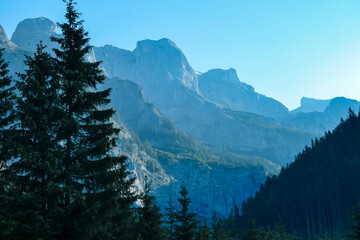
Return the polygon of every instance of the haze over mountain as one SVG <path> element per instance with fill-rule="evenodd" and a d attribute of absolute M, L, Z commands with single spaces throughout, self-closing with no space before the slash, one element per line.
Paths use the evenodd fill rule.
<path fill-rule="evenodd" d="M 295 155 L 320 132 L 333 126 L 347 111 L 349 103 L 355 108 L 359 102 L 343 99 L 333 99 L 322 113 L 312 111 L 311 106 L 305 113 L 300 110 L 290 113 L 284 105 L 277 101 L 255 92 L 254 88 L 240 81 L 234 69 L 224 70 L 216 69 L 200 75 L 193 70 L 182 51 L 169 39 L 139 41 L 133 51 L 125 50 L 112 46 L 95 47 L 88 57 L 89 61 L 102 60 L 102 67 L 108 78 L 102 87 L 112 87 L 112 105 L 119 115 L 114 121 L 123 129 L 119 137 L 120 148 L 115 152 L 128 155 L 131 168 L 138 177 L 137 187 L 141 190 L 145 174 L 154 182 L 154 190 L 161 206 L 165 206 L 169 194 L 174 194 L 182 180 L 188 181 L 188 188 L 196 210 L 203 216 L 209 217 L 214 209 L 222 216 L 226 215 L 235 204 L 240 205 L 243 200 L 252 195 L 267 176 L 279 172 L 279 166 L 292 161 Z M 48 45 L 48 51 L 57 46 L 48 40 L 50 36 L 57 36 L 54 23 L 45 18 L 22 20 L 11 39 L 16 43 L 9 40 L 0 28 L 0 44 L 6 48 L 5 57 L 10 63 L 10 70 L 13 76 L 18 72 L 24 72 L 24 54 L 30 55 L 36 44 L 41 40 Z"/>
<path fill-rule="evenodd" d="M 294 129 L 274 119 L 231 109 L 208 100 L 199 94 L 198 88 L 199 84 L 197 75 L 187 61 L 180 49 L 169 39 L 162 39 L 158 41 L 147 40 L 138 42 L 137 46 L 134 51 L 123 50 L 112 46 L 94 47 L 96 59 L 102 61 L 102 65 L 109 77 L 116 77 L 133 81 L 141 86 L 147 99 L 155 104 L 163 114 L 171 119 L 176 126 L 188 133 L 204 144 L 218 148 L 224 148 L 239 153 L 268 158 L 272 161 L 282 164 L 288 161 L 297 151 L 301 150 L 313 135 Z M 290 143 L 288 148 L 283 147 L 286 143 Z"/>
<path fill-rule="evenodd" d="M 212 101 L 233 109 L 246 112 L 255 113 L 261 115 L 277 118 L 282 117 L 288 114 L 288 109 L 282 104 L 274 99 L 267 97 L 256 92 L 253 87 L 240 81 L 238 77 L 235 69 L 231 68 L 229 70 L 217 69 L 213 69 L 198 76 L 199 84 L 199 88 L 204 97 Z"/>

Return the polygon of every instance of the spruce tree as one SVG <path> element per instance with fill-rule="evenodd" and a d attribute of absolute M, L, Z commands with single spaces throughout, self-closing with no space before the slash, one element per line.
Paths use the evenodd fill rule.
<path fill-rule="evenodd" d="M 67 0 L 66 22 L 58 25 L 62 31 L 63 37 L 51 39 L 60 45 L 60 49 L 54 49 L 57 59 L 60 77 L 60 105 L 64 110 L 64 116 L 61 120 L 61 124 L 57 139 L 62 143 L 62 149 L 64 156 L 61 160 L 61 185 L 64 193 L 62 199 L 63 213 L 60 220 L 63 229 L 57 238 L 62 239 L 72 239 L 76 238 L 93 239 L 130 238 L 129 228 L 133 223 L 133 214 L 132 207 L 136 198 L 131 189 L 134 179 L 130 177 L 125 163 L 126 157 L 111 156 L 110 150 L 117 145 L 115 135 L 120 131 L 109 121 L 114 113 L 113 109 L 108 107 L 110 90 L 96 91 L 97 85 L 103 83 L 105 77 L 99 67 L 100 62 L 86 62 L 85 57 L 90 50 L 88 34 L 83 27 L 83 21 L 78 19 L 80 15 L 75 8 L 75 1 Z"/>
<path fill-rule="evenodd" d="M 4 177 L 4 173 L 7 168 L 7 163 L 11 158 L 12 154 L 10 153 L 10 149 L 12 145 L 11 138 L 10 139 L 11 133 L 10 126 L 14 119 L 13 109 L 15 96 L 14 93 L 14 88 L 12 85 L 12 80 L 9 74 L 8 65 L 3 58 L 3 53 L 4 49 L 0 49 L 0 229 L 2 229 L 0 232 L 0 239 L 5 239 L 5 236 L 9 234 L 11 229 L 10 225 L 9 220 L 6 216 L 6 213 L 8 210 L 6 206 L 9 199 L 6 193 L 6 190 L 8 183 Z"/>
<path fill-rule="evenodd" d="M 177 199 L 180 205 L 180 209 L 176 212 L 176 219 L 177 223 L 175 226 L 175 231 L 176 239 L 181 240 L 190 240 L 194 239 L 196 231 L 196 223 L 195 214 L 190 212 L 189 207 L 189 206 L 191 202 L 190 198 L 188 196 L 188 192 L 186 188 L 184 182 L 181 186 L 181 189 L 179 193 L 180 193 L 181 197 Z"/>
<path fill-rule="evenodd" d="M 169 198 L 168 203 L 168 207 L 165 208 L 166 212 L 166 218 L 165 222 L 166 226 L 166 236 L 168 240 L 175 240 L 175 234 L 176 216 L 176 208 L 175 204 L 172 199 L 170 195 Z"/>
<path fill-rule="evenodd" d="M 8 167 L 7 180 L 12 183 L 6 195 L 13 197 L 9 211 L 11 211 L 11 218 L 14 223 L 13 231 L 8 238 L 15 239 L 21 238 L 28 239 L 53 239 L 52 234 L 57 231 L 54 216 L 58 215 L 59 203 L 59 192 L 58 173 L 59 146 L 56 136 L 56 132 L 59 125 L 59 119 L 62 111 L 57 106 L 57 99 L 58 81 L 55 63 L 49 54 L 44 51 L 45 47 L 40 43 L 33 57 L 26 56 L 25 64 L 28 68 L 25 74 L 19 74 L 20 81 L 15 84 L 19 94 L 17 101 L 17 108 L 15 114 L 17 122 L 16 125 L 16 131 L 13 131 L 13 137 L 15 146 L 16 160 Z"/>
<path fill-rule="evenodd" d="M 140 208 L 139 225 L 138 231 L 140 236 L 140 239 L 145 240 L 158 240 L 165 239 L 164 232 L 162 227 L 162 223 L 160 209 L 156 204 L 156 198 L 150 194 L 150 185 L 146 177 L 144 191 L 140 197 L 142 203 L 142 207 Z"/>
<path fill-rule="evenodd" d="M 0 49 L 0 132 L 1 150 L 4 150 L 4 145 L 5 139 L 9 125 L 13 122 L 14 118 L 12 111 L 13 110 L 15 97 L 14 92 L 14 88 L 12 85 L 12 80 L 9 75 L 8 64 L 3 58 L 3 53 L 4 49 Z M 7 160 L 3 158 L 7 155 L 6 152 L 1 152 L 1 160 Z"/>

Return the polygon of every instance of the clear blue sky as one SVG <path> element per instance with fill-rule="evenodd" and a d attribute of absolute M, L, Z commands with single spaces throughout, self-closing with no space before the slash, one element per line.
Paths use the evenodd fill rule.
<path fill-rule="evenodd" d="M 93 45 L 99 46 L 109 44 L 125 49 L 134 50 L 137 40 L 150 39 L 170 38 L 180 47 L 195 70 L 204 72 L 212 68 L 235 68 L 241 81 L 251 84 L 258 92 L 277 99 L 291 109 L 297 107 L 302 96 L 324 99 L 339 96 L 360 99 L 360 1 L 354 0 L 215 0 L 78 0 L 78 8 L 82 13 L 86 28 L 89 32 Z M 19 21 L 24 19 L 43 16 L 55 21 L 62 21 L 65 10 L 64 4 L 59 0 L 0 0 L 0 23 L 10 37 Z"/>

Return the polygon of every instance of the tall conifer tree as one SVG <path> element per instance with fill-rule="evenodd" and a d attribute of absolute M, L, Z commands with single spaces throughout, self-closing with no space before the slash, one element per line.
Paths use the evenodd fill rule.
<path fill-rule="evenodd" d="M 177 224 L 175 225 L 175 229 L 176 239 L 181 240 L 191 240 L 195 238 L 196 228 L 196 223 L 195 214 L 190 212 L 189 206 L 191 202 L 190 198 L 188 196 L 188 192 L 186 188 L 184 182 L 181 186 L 180 194 L 181 196 L 177 199 L 180 204 L 180 209 L 176 212 L 176 216 Z"/>
<path fill-rule="evenodd" d="M 110 90 L 96 91 L 97 85 L 103 83 L 105 77 L 99 67 L 100 62 L 86 62 L 85 57 L 90 50 L 88 34 L 83 27 L 83 21 L 78 19 L 80 15 L 75 9 L 73 0 L 63 1 L 67 4 L 66 22 L 59 25 L 64 37 L 51 39 L 60 45 L 60 49 L 54 49 L 58 62 L 60 76 L 60 105 L 65 110 L 58 136 L 63 145 L 64 158 L 62 160 L 61 178 L 64 193 L 62 222 L 63 230 L 58 238 L 62 239 L 84 238 L 89 239 L 106 239 L 121 235 L 123 240 L 127 238 L 132 213 L 131 208 L 137 198 L 130 189 L 134 179 L 128 178 L 129 174 L 125 162 L 127 157 L 115 157 L 110 154 L 111 149 L 116 146 L 115 135 L 120 131 L 109 121 L 114 113 L 113 109 L 105 106 L 111 102 L 109 98 Z M 115 222 L 117 227 L 111 224 Z"/>
<path fill-rule="evenodd" d="M 176 216 L 176 207 L 174 202 L 171 197 L 172 196 L 169 196 L 168 205 L 169 206 L 165 208 L 166 212 L 166 218 L 164 222 L 165 222 L 166 226 L 166 235 L 167 239 L 171 240 L 175 240 L 175 234 Z"/>
<path fill-rule="evenodd" d="M 3 53 L 4 49 L 0 49 L 0 169 L 4 169 L 2 168 L 5 167 L 7 161 L 10 156 L 9 155 L 8 148 L 10 144 L 8 140 L 9 140 L 9 125 L 13 122 L 14 118 L 13 110 L 15 98 L 14 92 L 14 88 L 12 85 L 12 80 L 9 74 L 8 65 L 3 58 Z"/>
<path fill-rule="evenodd" d="M 19 92 L 19 96 L 17 100 L 17 109 L 15 113 L 16 119 L 16 131 L 12 132 L 15 146 L 16 160 L 9 166 L 8 179 L 11 185 L 8 195 L 13 197 L 9 211 L 11 211 L 11 217 L 15 225 L 10 239 L 53 239 L 52 234 L 58 231 L 53 227 L 56 225 L 54 217 L 58 214 L 59 205 L 58 204 L 59 191 L 58 174 L 58 163 L 59 155 L 58 148 L 59 144 L 56 138 L 56 133 L 59 123 L 61 112 L 57 105 L 57 98 L 58 82 L 55 64 L 53 60 L 49 54 L 44 52 L 45 47 L 40 43 L 33 57 L 27 56 L 25 63 L 28 68 L 25 74 L 19 74 L 20 80 L 16 85 Z"/>
<path fill-rule="evenodd" d="M 165 239 L 164 230 L 163 231 L 160 209 L 157 205 L 155 197 L 150 194 L 150 185 L 146 177 L 144 191 L 140 198 L 141 198 L 142 204 L 143 205 L 140 209 L 139 226 L 138 230 L 140 235 L 140 239 L 145 240 L 160 240 Z"/>
<path fill-rule="evenodd" d="M 3 239 L 10 231 L 10 225 L 6 216 L 5 217 L 7 209 L 6 207 L 6 203 L 8 200 L 6 193 L 6 187 L 8 184 L 4 176 L 4 172 L 7 167 L 7 161 L 12 158 L 9 149 L 11 145 L 10 133 L 9 128 L 14 119 L 13 109 L 15 96 L 14 93 L 14 88 L 12 85 L 12 80 L 9 74 L 8 65 L 3 58 L 3 53 L 4 49 L 0 49 L 0 229 L 3 229 L 0 232 L 0 239 Z"/>

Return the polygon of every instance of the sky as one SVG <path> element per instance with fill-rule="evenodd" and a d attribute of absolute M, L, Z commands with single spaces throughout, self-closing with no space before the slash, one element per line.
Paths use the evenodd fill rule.
<path fill-rule="evenodd" d="M 92 45 L 99 46 L 110 44 L 124 49 L 133 50 L 138 40 L 169 38 L 183 51 L 194 71 L 205 72 L 213 68 L 235 68 L 241 81 L 252 85 L 257 92 L 279 100 L 290 109 L 298 108 L 302 96 L 323 99 L 341 96 L 360 100 L 360 1 L 354 0 L 202 0 L 78 0 L 77 9 L 82 12 L 85 28 L 90 34 Z M 55 22 L 64 22 L 65 4 L 60 0 L 0 0 L 0 22 L 10 39 L 18 23 L 26 18 L 46 17 Z"/>

